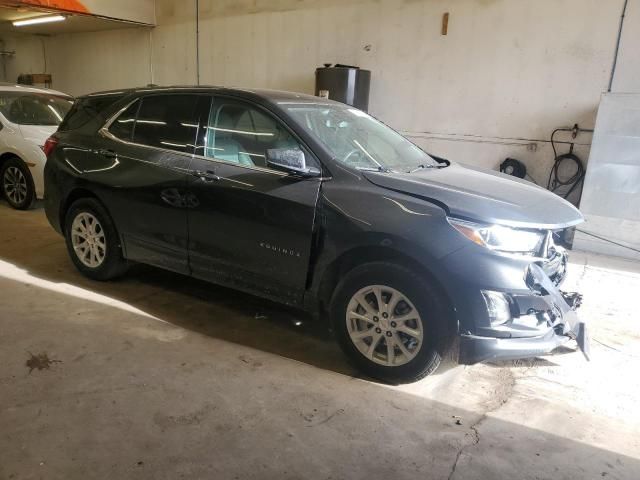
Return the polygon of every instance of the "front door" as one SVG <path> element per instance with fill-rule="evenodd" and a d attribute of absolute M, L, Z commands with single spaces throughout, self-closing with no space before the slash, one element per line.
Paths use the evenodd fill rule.
<path fill-rule="evenodd" d="M 268 112 L 257 105 L 227 97 L 215 97 L 208 116 L 201 126 L 196 153 L 190 167 L 191 174 L 190 191 L 193 195 L 194 205 L 188 210 L 189 238 L 189 262 L 193 275 L 291 304 L 301 303 L 308 272 L 316 206 L 321 180 L 296 178 L 268 167 L 266 161 L 266 150 L 274 148 L 303 148 L 286 127 Z M 313 165 L 315 160 L 305 151 L 307 160 Z"/>

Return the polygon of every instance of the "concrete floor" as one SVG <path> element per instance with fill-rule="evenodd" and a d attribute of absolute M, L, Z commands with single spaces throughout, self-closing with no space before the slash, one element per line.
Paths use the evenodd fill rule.
<path fill-rule="evenodd" d="M 68 258 L 63 241 L 48 225 L 41 208 L 19 213 L 0 203 L 0 479 L 175 478 L 373 479 L 377 478 L 482 479 L 640 479 L 640 327 L 636 304 L 640 291 L 640 265 L 609 258 L 575 254 L 568 289 L 578 289 L 586 295 L 582 313 L 592 326 L 594 360 L 588 364 L 578 352 L 539 360 L 459 368 L 409 386 L 390 387 L 357 378 L 329 337 L 302 316 L 256 298 L 142 265 L 118 282 L 96 283 L 79 276 Z"/>

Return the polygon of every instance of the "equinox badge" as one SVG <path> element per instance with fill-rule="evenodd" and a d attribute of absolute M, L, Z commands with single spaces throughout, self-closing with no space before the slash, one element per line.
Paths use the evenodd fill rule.
<path fill-rule="evenodd" d="M 278 253 L 285 255 L 296 257 L 300 257 L 301 256 L 300 252 L 294 251 L 296 250 L 284 248 L 279 246 L 270 244 L 266 242 L 259 242 L 260 247 L 261 247 L 272 251 Z"/>

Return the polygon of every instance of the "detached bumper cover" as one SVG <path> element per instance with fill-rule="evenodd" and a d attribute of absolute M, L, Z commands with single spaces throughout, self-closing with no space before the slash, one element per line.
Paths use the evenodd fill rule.
<path fill-rule="evenodd" d="M 587 359 L 589 359 L 589 340 L 586 326 L 579 318 L 575 310 L 580 306 L 581 296 L 573 293 L 567 294 L 558 290 L 540 266 L 532 265 L 530 270 L 542 292 L 540 296 L 533 297 L 547 305 L 546 311 L 537 310 L 536 315 L 546 319 L 539 327 L 539 334 L 518 336 L 522 333 L 514 328 L 512 331 L 515 336 L 507 334 L 507 330 L 502 330 L 500 335 L 492 336 L 483 336 L 466 334 L 460 335 L 459 354 L 459 363 L 468 365 L 493 360 L 510 360 L 535 357 L 548 354 L 571 340 L 575 340 Z"/>
<path fill-rule="evenodd" d="M 493 360 L 512 360 L 546 355 L 574 338 L 571 334 L 559 334 L 551 327 L 545 335 L 533 337 L 515 338 L 497 338 L 468 335 L 462 335 L 460 339 L 460 354 L 459 363 L 468 365 Z M 571 331 L 577 338 L 578 326 L 577 315 L 573 311 L 576 322 L 576 331 Z"/>

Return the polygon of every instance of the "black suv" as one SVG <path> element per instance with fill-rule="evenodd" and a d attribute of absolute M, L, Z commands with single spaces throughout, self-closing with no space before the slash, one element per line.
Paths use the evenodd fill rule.
<path fill-rule="evenodd" d="M 65 236 L 69 254 L 79 270 L 90 278 L 107 281 L 124 273 L 129 261 L 141 262 L 215 282 L 310 311 L 328 319 L 345 353 L 368 375 L 390 382 L 412 382 L 434 372 L 444 357 L 466 364 L 496 359 L 511 359 L 546 354 L 571 338 L 587 348 L 586 331 L 575 312 L 580 296 L 559 291 L 567 266 L 566 252 L 554 242 L 559 231 L 582 222 L 582 216 L 572 205 L 542 188 L 498 173 L 463 166 L 430 155 L 366 113 L 341 103 L 295 93 L 203 87 L 173 87 L 104 92 L 80 97 L 46 146 L 46 212 L 51 225 Z"/>

